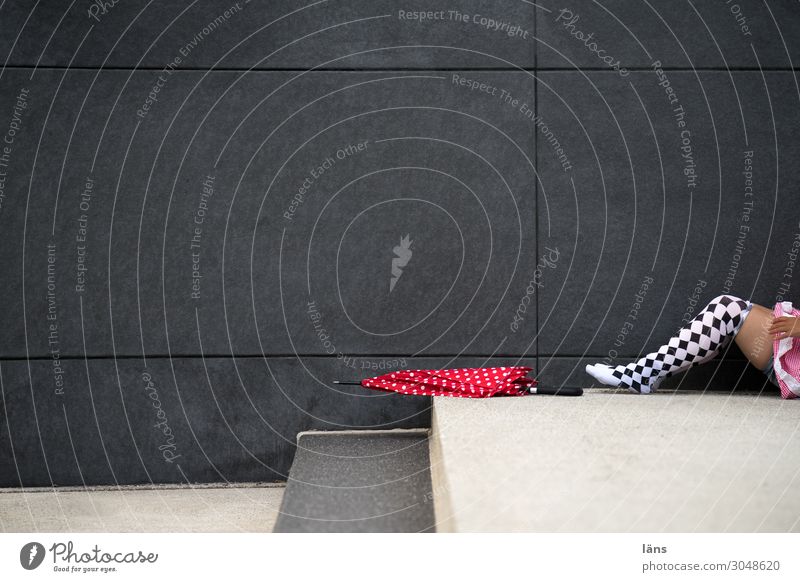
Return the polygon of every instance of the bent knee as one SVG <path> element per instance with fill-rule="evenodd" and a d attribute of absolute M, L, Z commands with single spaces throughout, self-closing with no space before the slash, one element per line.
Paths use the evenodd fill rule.
<path fill-rule="evenodd" d="M 709 304 L 728 304 L 738 302 L 746 303 L 745 299 L 729 294 L 723 294 L 717 296 L 710 301 Z"/>

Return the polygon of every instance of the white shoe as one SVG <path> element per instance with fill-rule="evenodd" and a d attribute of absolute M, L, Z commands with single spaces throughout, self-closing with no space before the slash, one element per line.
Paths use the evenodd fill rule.
<path fill-rule="evenodd" d="M 603 364 L 590 364 L 586 366 L 585 371 L 594 378 L 603 384 L 617 387 L 621 385 L 621 380 L 613 375 L 614 368 Z"/>
<path fill-rule="evenodd" d="M 640 390 L 636 387 L 625 384 L 613 374 L 614 368 L 603 364 L 589 364 L 585 369 L 587 373 L 600 382 L 606 385 L 617 387 L 627 387 L 631 392 L 638 393 L 647 394 L 655 391 L 663 380 L 663 377 L 654 378 L 649 384 L 642 384 Z"/>

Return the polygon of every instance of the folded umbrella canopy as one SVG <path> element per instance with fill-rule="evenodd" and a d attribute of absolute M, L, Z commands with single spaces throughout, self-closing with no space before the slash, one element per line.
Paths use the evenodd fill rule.
<path fill-rule="evenodd" d="M 375 377 L 364 379 L 360 382 L 334 382 L 338 384 L 352 384 L 374 389 L 413 395 L 436 396 L 447 396 L 467 398 L 484 398 L 496 396 L 522 396 L 530 394 L 552 394 L 576 396 L 583 394 L 581 388 L 555 388 L 541 389 L 536 379 L 526 377 L 533 368 L 527 367 L 494 367 L 492 368 L 467 368 L 432 370 L 401 370 Z"/>

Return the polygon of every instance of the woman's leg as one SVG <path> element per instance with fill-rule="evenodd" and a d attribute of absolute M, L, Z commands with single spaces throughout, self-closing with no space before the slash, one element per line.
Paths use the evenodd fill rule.
<path fill-rule="evenodd" d="M 753 366 L 760 370 L 764 369 L 773 355 L 773 339 L 767 331 L 772 323 L 773 311 L 763 306 L 754 304 L 749 315 L 745 320 L 740 330 L 735 336 L 735 342 Z"/>
<path fill-rule="evenodd" d="M 751 304 L 747 301 L 731 295 L 721 295 L 711 300 L 678 334 L 657 350 L 630 364 L 613 368 L 600 364 L 586 366 L 586 372 L 607 385 L 624 386 L 635 392 L 649 393 L 654 390 L 663 378 L 688 369 L 712 359 L 725 347 L 733 336 Z"/>

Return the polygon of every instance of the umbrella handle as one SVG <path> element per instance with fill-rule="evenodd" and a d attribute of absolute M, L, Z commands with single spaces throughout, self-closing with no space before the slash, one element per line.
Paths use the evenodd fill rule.
<path fill-rule="evenodd" d="M 550 387 L 537 386 L 529 388 L 530 394 L 545 395 L 572 396 L 581 396 L 583 393 L 583 389 L 579 387 Z"/>

